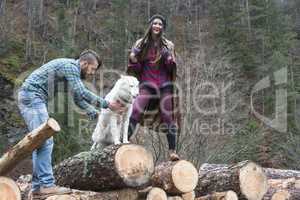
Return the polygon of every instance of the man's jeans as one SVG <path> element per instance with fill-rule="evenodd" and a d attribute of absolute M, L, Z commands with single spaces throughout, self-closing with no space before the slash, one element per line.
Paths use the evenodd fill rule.
<path fill-rule="evenodd" d="M 52 137 L 46 141 L 39 149 L 35 150 L 32 154 L 33 169 L 32 182 L 32 191 L 36 191 L 41 187 L 50 187 L 54 185 L 54 181 L 51 158 L 52 157 L 53 143 L 53 139 Z M 45 101 L 34 93 L 26 90 L 20 89 L 18 96 L 18 106 L 28 128 L 30 132 L 31 131 L 38 127 L 43 123 L 49 118 Z"/>

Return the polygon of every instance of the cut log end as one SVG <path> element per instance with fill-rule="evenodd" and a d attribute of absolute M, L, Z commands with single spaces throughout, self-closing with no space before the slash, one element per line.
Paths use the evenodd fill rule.
<path fill-rule="evenodd" d="M 256 164 L 252 162 L 250 162 L 243 166 L 240 170 L 240 177 L 239 175 L 240 183 L 240 187 L 242 192 L 249 200 L 253 200 L 262 199 L 268 188 L 267 178 L 262 168 Z"/>
<path fill-rule="evenodd" d="M 195 192 L 193 191 L 188 193 L 182 194 L 182 199 L 185 200 L 194 200 L 195 198 Z"/>
<path fill-rule="evenodd" d="M 284 191 L 279 191 L 277 192 L 273 195 L 271 200 L 286 200 L 290 198 L 290 195 L 288 191 L 282 190 Z"/>
<path fill-rule="evenodd" d="M 7 200 L 21 200 L 21 193 L 19 188 L 16 183 L 12 180 L 8 178 L 4 177 L 0 177 L 0 199 Z"/>
<path fill-rule="evenodd" d="M 212 200 L 210 199 L 217 200 L 238 200 L 238 196 L 237 195 L 234 191 L 228 190 L 230 191 L 222 192 L 217 192 L 204 196 L 196 198 L 195 200 Z"/>
<path fill-rule="evenodd" d="M 52 118 L 49 118 L 47 123 L 49 127 L 50 127 L 54 130 L 52 131 L 59 132 L 61 129 L 57 121 Z"/>
<path fill-rule="evenodd" d="M 172 197 L 168 197 L 167 200 L 183 200 L 183 198 L 179 196 L 170 196 Z"/>
<path fill-rule="evenodd" d="M 127 185 L 133 187 L 140 186 L 147 183 L 149 180 L 151 176 L 154 171 L 154 164 L 152 155 L 145 149 L 140 146 L 131 144 L 129 145 L 124 145 L 118 149 L 118 150 L 115 156 L 115 165 L 120 176 L 126 184 Z"/>
<path fill-rule="evenodd" d="M 153 187 L 148 194 L 146 200 L 166 200 L 168 199 L 167 196 L 166 192 L 163 190 L 159 188 L 155 187 Z"/>
<path fill-rule="evenodd" d="M 197 185 L 198 181 L 198 173 L 196 169 L 193 164 L 187 161 L 183 160 L 179 161 L 178 161 L 173 168 L 172 173 L 172 179 L 174 184 L 177 189 L 183 193 L 187 193 L 193 191 Z"/>
<path fill-rule="evenodd" d="M 232 191 L 228 191 L 226 194 L 224 199 L 227 200 L 238 200 L 238 197 L 236 193 Z"/>

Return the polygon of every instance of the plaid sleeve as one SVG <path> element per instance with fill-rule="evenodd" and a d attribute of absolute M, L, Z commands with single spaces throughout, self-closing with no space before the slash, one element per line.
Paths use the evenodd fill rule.
<path fill-rule="evenodd" d="M 79 106 L 81 109 L 85 110 L 87 115 L 88 115 L 89 119 L 92 120 L 96 119 L 97 115 L 97 110 L 92 106 L 84 100 L 80 100 L 79 101 L 78 96 L 74 95 L 74 100 L 75 104 Z"/>
<path fill-rule="evenodd" d="M 73 93 L 76 98 L 77 103 L 83 101 L 81 102 L 86 101 L 85 103 L 78 103 L 81 104 L 90 103 L 98 106 L 104 108 L 108 108 L 109 103 L 104 99 L 96 95 L 86 88 L 82 82 L 80 78 L 80 73 L 79 69 L 75 66 L 71 64 L 66 64 L 62 69 L 64 74 Z"/>

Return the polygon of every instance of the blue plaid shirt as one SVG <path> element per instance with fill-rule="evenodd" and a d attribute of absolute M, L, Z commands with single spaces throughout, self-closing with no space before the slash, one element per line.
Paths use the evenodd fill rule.
<path fill-rule="evenodd" d="M 82 82 L 80 78 L 80 67 L 79 60 L 70 59 L 64 58 L 58 58 L 60 59 L 55 59 L 43 65 L 39 68 L 34 71 L 25 81 L 22 86 L 22 89 L 28 90 L 33 92 L 44 99 L 46 104 L 49 97 L 49 93 L 55 88 L 55 84 L 57 84 L 58 80 L 66 80 L 73 93 L 75 103 L 81 108 L 87 111 L 87 114 L 93 119 L 96 115 L 97 111 L 91 104 L 104 108 L 108 108 L 108 102 L 104 99 L 96 95 L 86 88 Z"/>

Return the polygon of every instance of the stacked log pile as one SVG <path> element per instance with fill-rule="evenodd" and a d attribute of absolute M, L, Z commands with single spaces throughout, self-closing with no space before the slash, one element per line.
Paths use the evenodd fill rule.
<path fill-rule="evenodd" d="M 237 193 L 239 199 L 258 200 L 262 199 L 268 188 L 267 178 L 262 168 L 256 164 L 252 162 L 248 161 L 244 161 L 230 166 L 211 166 L 208 164 L 202 165 L 199 171 L 199 183 L 196 190 L 197 195 L 205 195 L 212 191 L 215 192 L 221 192 L 231 190 Z"/>
<path fill-rule="evenodd" d="M 267 189 L 264 193 L 261 191 L 262 196 L 260 196 L 259 200 L 263 199 L 264 200 L 300 200 L 300 171 L 294 170 L 288 170 L 268 168 L 262 168 L 264 176 L 266 177 L 267 185 Z M 216 164 L 208 164 L 206 163 L 201 166 L 200 170 L 200 174 L 204 172 L 212 173 L 217 171 L 221 172 L 234 167 L 234 165 Z M 199 180 L 199 187 L 206 181 L 200 181 L 201 177 Z M 252 187 L 249 184 L 248 188 L 252 190 L 253 188 L 260 189 L 257 187 Z M 241 196 L 239 193 L 239 199 L 243 199 L 244 194 Z M 209 188 L 217 190 L 221 187 L 218 187 L 213 188 Z M 253 180 L 257 180 L 260 176 L 256 175 L 256 178 Z M 250 184 L 252 182 L 250 178 L 249 180 Z M 238 194 L 237 190 L 234 189 Z M 252 184 L 254 186 L 257 184 Z M 241 190 L 242 192 L 246 190 Z"/>
<path fill-rule="evenodd" d="M 283 170 L 267 168 L 263 168 L 249 160 L 232 165 L 208 164 L 203 164 L 198 172 L 193 164 L 185 160 L 163 162 L 155 167 L 151 153 L 141 146 L 133 144 L 122 144 L 109 146 L 101 151 L 97 150 L 82 152 L 65 160 L 57 165 L 54 170 L 54 174 L 58 185 L 72 188 L 72 193 L 65 195 L 56 195 L 47 197 L 46 200 L 143 200 L 241 200 L 245 199 L 252 200 L 296 200 L 300 199 L 300 172 L 293 170 Z M 28 155 L 48 138 L 55 134 L 60 129 L 58 124 L 52 118 L 50 120 L 37 129 L 30 133 L 14 147 L 0 158 L 0 175 L 4 175 L 11 169 L 21 160 Z M 15 183 L 12 179 L 0 177 L 0 200 L 14 200 L 27 199 L 27 194 L 30 189 L 30 176 L 24 176 Z"/>

